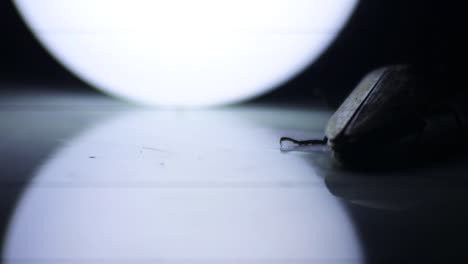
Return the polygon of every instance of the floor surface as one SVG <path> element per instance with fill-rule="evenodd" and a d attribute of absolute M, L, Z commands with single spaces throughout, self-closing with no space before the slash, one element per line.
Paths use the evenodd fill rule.
<path fill-rule="evenodd" d="M 372 263 L 387 260 L 444 260 L 467 255 L 467 158 L 461 157 L 424 167 L 393 171 L 353 172 L 338 168 L 331 159 L 329 151 L 324 147 L 297 148 L 289 152 L 280 152 L 279 137 L 286 136 L 302 139 L 321 138 L 331 112 L 317 107 L 260 105 L 251 104 L 214 109 L 174 110 L 136 107 L 96 95 L 47 93 L 43 92 L 0 96 L 0 205 L 1 263 L 29 263 Z"/>

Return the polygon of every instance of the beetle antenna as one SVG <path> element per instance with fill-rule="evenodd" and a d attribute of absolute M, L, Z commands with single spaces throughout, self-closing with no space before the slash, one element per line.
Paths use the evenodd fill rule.
<path fill-rule="evenodd" d="M 283 145 L 283 144 L 285 141 L 294 143 L 295 144 L 299 146 L 319 145 L 326 145 L 328 140 L 327 137 L 322 138 L 324 139 L 302 140 L 297 140 L 292 138 L 286 137 L 281 137 L 280 140 L 280 146 L 281 150 L 283 150 L 285 149 Z"/>

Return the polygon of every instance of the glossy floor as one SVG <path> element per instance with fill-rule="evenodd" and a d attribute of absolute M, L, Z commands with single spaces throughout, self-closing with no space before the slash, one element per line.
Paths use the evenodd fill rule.
<path fill-rule="evenodd" d="M 30 94 L 0 97 L 0 166 L 2 263 L 329 263 L 368 263 L 395 258 L 442 259 L 466 254 L 466 246 L 463 242 L 468 234 L 466 210 L 466 166 L 463 157 L 424 168 L 385 172 L 348 172 L 335 167 L 324 147 L 304 148 L 285 153 L 280 151 L 278 141 L 281 136 L 301 138 L 320 138 L 331 112 L 316 108 L 252 105 L 193 111 L 140 108 L 123 104 L 100 96 L 48 93 L 41 96 Z"/>

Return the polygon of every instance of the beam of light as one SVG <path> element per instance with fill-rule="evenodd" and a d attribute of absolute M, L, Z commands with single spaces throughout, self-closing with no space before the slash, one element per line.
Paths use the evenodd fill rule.
<path fill-rule="evenodd" d="M 170 106 L 202 106 L 237 102 L 265 93 L 290 79 L 314 61 L 335 37 L 355 7 L 357 0 L 131 0 L 78 0 L 74 1 L 52 0 L 14 0 L 16 6 L 38 39 L 56 59 L 77 76 L 98 88 L 113 95 L 144 104 Z"/>

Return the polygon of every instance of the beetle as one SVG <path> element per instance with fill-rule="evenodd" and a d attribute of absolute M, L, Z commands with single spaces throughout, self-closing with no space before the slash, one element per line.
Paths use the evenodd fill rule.
<path fill-rule="evenodd" d="M 366 75 L 345 100 L 329 120 L 325 129 L 325 137 L 321 140 L 312 140 L 300 141 L 285 137 L 280 139 L 281 146 L 287 140 L 299 145 L 326 144 L 331 151 L 333 157 L 339 164 L 350 167 L 373 168 L 385 166 L 392 167 L 411 165 L 417 160 L 427 160 L 444 156 L 448 153 L 453 153 L 462 148 L 467 132 L 467 119 L 468 113 L 465 101 L 466 96 L 450 83 L 446 78 L 424 68 L 406 65 L 395 65 L 381 68 L 373 71 Z"/>

